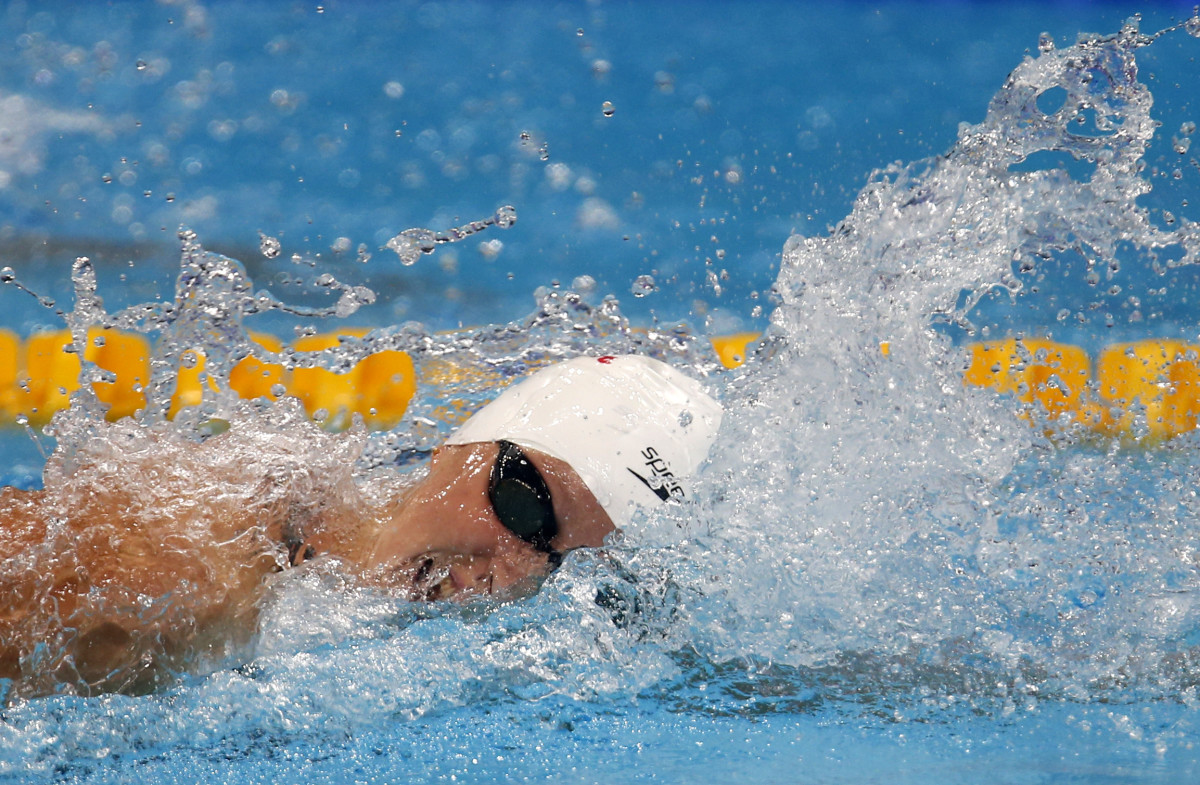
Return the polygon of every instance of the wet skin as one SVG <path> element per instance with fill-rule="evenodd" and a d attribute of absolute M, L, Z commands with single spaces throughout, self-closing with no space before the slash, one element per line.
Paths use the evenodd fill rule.
<path fill-rule="evenodd" d="M 108 485 L 68 510 L 50 502 L 45 491 L 0 490 L 0 663 L 0 678 L 14 679 L 14 695 L 45 694 L 68 684 L 81 691 L 143 691 L 161 686 L 160 675 L 194 667 L 198 658 L 221 662 L 252 635 L 265 589 L 280 570 L 309 558 L 338 560 L 337 571 L 411 600 L 463 599 L 495 592 L 528 590 L 521 582 L 546 575 L 552 566 L 552 557 L 508 531 L 496 517 L 487 494 L 490 472 L 500 449 L 494 442 L 444 447 L 433 457 L 427 476 L 372 502 L 355 492 L 290 503 L 288 495 L 262 491 L 275 480 L 252 477 L 238 466 L 225 466 L 214 479 L 242 490 L 195 499 L 195 485 L 185 482 L 163 498 L 163 508 L 144 506 L 145 470 L 156 462 L 127 457 L 126 484 Z M 549 545 L 557 552 L 602 544 L 614 525 L 573 470 L 566 463 L 529 449 L 525 453 L 547 483 L 560 531 Z M 222 449 L 219 436 L 198 449 Z M 299 543 L 291 555 L 287 539 Z"/>
<path fill-rule="evenodd" d="M 499 453 L 499 445 L 493 442 L 442 447 L 434 456 L 428 475 L 412 489 L 401 504 L 382 515 L 372 546 L 362 554 L 361 570 L 373 580 L 403 590 L 409 587 L 415 599 L 440 599 L 451 595 L 485 593 L 503 590 L 529 577 L 546 573 L 550 556 L 507 530 L 496 516 L 487 494 L 490 473 Z M 557 552 L 602 545 L 606 536 L 615 529 L 610 519 L 576 473 L 566 463 L 534 450 L 524 452 L 548 485 L 559 531 L 549 545 Z"/>

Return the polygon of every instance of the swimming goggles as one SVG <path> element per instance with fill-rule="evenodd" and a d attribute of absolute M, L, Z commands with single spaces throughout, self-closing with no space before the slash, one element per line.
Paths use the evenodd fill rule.
<path fill-rule="evenodd" d="M 490 474 L 488 494 L 495 515 L 509 531 L 543 551 L 552 552 L 550 542 L 558 532 L 558 523 L 554 513 L 549 489 L 541 475 L 517 444 L 500 439 L 498 456 Z"/>

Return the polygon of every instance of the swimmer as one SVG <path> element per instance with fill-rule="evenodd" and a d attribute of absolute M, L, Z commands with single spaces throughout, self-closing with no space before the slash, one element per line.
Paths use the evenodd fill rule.
<path fill-rule="evenodd" d="M 146 691 L 158 687 L 172 673 L 206 660 L 218 666 L 252 636 L 259 608 L 274 575 L 306 563 L 331 565 L 352 581 L 418 601 L 528 592 L 574 548 L 602 546 L 610 532 L 634 526 L 646 509 L 689 496 L 688 480 L 709 453 L 723 410 L 695 380 L 656 360 L 635 356 L 579 357 L 538 371 L 478 411 L 435 452 L 426 475 L 408 486 L 393 479 L 367 489 L 337 455 L 326 468 L 264 446 L 229 466 L 234 433 L 122 454 L 116 471 L 125 482 L 99 484 L 73 494 L 65 510 L 48 480 L 46 491 L 0 490 L 0 678 L 12 697 L 58 691 Z M 86 487 L 85 471 L 59 482 Z"/>

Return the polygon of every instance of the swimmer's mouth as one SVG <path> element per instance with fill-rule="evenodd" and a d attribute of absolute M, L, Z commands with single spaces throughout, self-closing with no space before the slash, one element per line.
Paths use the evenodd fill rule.
<path fill-rule="evenodd" d="M 434 602 L 446 600 L 465 601 L 473 597 L 485 596 L 512 597 L 535 594 L 542 582 L 561 564 L 562 556 L 556 553 L 538 568 L 531 569 L 525 577 L 507 584 L 502 580 L 498 586 L 494 572 L 490 569 L 480 574 L 460 557 L 436 553 L 425 553 L 412 558 L 391 569 L 388 584 L 407 600 L 414 602 Z"/>
<path fill-rule="evenodd" d="M 396 567 L 393 573 L 394 585 L 412 602 L 432 602 L 470 595 L 493 593 L 493 577 L 490 573 L 480 579 L 465 581 L 461 574 L 456 574 L 452 561 L 434 554 L 422 554 Z"/>

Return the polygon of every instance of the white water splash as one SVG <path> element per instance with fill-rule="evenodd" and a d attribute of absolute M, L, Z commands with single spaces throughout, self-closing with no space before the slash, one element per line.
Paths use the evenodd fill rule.
<path fill-rule="evenodd" d="M 746 367 L 726 377 L 727 429 L 700 488 L 703 506 L 658 517 L 640 540 L 573 556 L 534 598 L 499 606 L 417 607 L 344 590 L 335 573 L 291 573 L 266 611 L 257 654 L 248 664 L 146 699 L 102 698 L 99 712 L 66 698 L 18 705 L 5 714 L 6 770 L 50 772 L 55 765 L 216 739 L 345 733 L 377 722 L 407 721 L 466 705 L 657 696 L 669 710 L 717 714 L 807 713 L 830 703 L 893 722 L 963 706 L 970 713 L 1032 713 L 1046 697 L 1084 703 L 1147 698 L 1195 703 L 1194 639 L 1200 624 L 1194 551 L 1200 505 L 1192 488 L 1200 463 L 1197 440 L 1185 437 L 1159 453 L 1052 448 L 1018 420 L 1010 403 L 963 387 L 956 337 L 971 335 L 974 304 L 994 287 L 1020 294 L 1022 270 L 1076 250 L 1106 267 L 1154 267 L 1156 251 L 1174 247 L 1185 263 L 1197 260 L 1195 225 L 1185 220 L 1161 231 L 1136 201 L 1148 186 L 1138 164 L 1154 131 L 1149 93 L 1138 79 L 1135 55 L 1150 39 L 1132 29 L 1060 50 L 1044 45 L 1001 87 L 983 123 L 964 127 L 947 156 L 878 172 L 831 236 L 787 241 L 770 332 Z M 631 331 L 611 301 L 592 308 L 570 292 L 540 291 L 538 312 L 524 323 L 437 337 L 413 325 L 380 332 L 352 351 L 401 347 L 426 370 L 447 359 L 473 381 L 451 407 L 435 387 L 421 388 L 403 429 L 366 447 L 369 467 L 423 452 L 501 382 L 540 364 L 587 350 L 654 352 L 705 376 L 714 366 L 684 331 Z M 1092 168 L 1084 180 L 1058 167 L 1021 171 L 1041 151 L 1077 156 Z M 227 262 L 203 256 L 197 267 L 228 284 L 225 297 L 252 303 Z M 1051 115 L 1038 109 L 1038 96 L 1058 89 L 1066 97 Z M 1124 734 L 1153 733 L 1119 712 L 1111 718 Z M 1097 133 L 1075 133 L 1080 112 Z"/>

